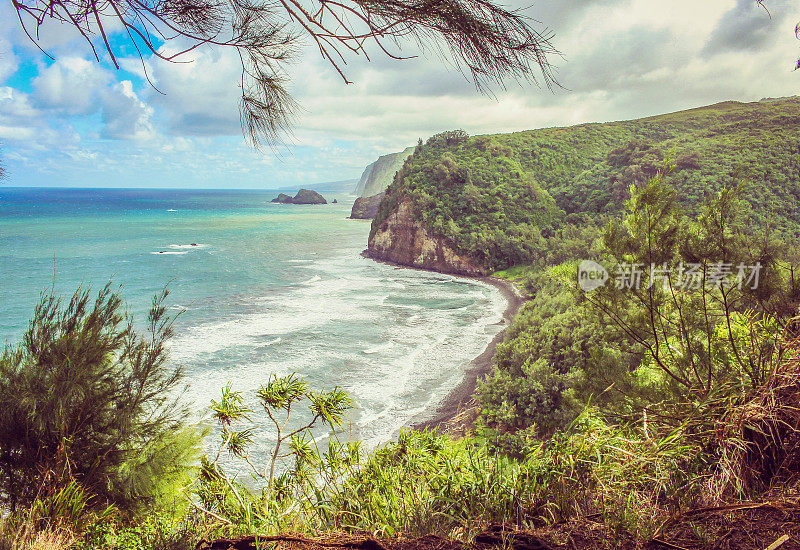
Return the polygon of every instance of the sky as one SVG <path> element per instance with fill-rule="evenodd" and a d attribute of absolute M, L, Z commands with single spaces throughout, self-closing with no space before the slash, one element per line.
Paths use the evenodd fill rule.
<path fill-rule="evenodd" d="M 200 47 L 171 64 L 148 56 L 144 61 L 154 87 L 143 76 L 142 61 L 128 52 L 116 70 L 106 57 L 97 62 L 81 37 L 65 25 L 50 23 L 42 29 L 40 45 L 51 57 L 39 50 L 24 33 L 10 11 L 0 20 L 0 158 L 7 174 L 3 186 L 273 188 L 354 179 L 379 155 L 401 150 L 440 131 L 461 128 L 473 135 L 635 118 L 731 100 L 747 101 L 800 94 L 800 71 L 793 71 L 800 52 L 794 28 L 800 20 L 800 2 L 767 0 L 762 7 L 754 0 L 533 0 L 523 13 L 536 20 L 536 29 L 552 31 L 559 56 L 551 57 L 560 87 L 555 90 L 509 81 L 482 94 L 434 44 L 403 45 L 403 54 L 417 56 L 401 61 L 378 55 L 369 60 L 349 56 L 346 71 L 350 85 L 307 43 L 299 58 L 288 67 L 289 90 L 300 105 L 292 130 L 278 147 L 255 149 L 243 138 L 238 109 L 241 68 L 236 52 Z M 122 43 L 119 34 L 111 36 L 112 43 Z"/>

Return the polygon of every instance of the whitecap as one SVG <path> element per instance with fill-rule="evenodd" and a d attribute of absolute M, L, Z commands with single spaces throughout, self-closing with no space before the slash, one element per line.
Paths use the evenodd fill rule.
<path fill-rule="evenodd" d="M 379 353 L 383 351 L 387 351 L 395 346 L 393 342 L 388 342 L 378 345 L 372 346 L 363 350 L 363 354 L 372 354 Z"/>
<path fill-rule="evenodd" d="M 383 302 L 382 305 L 387 308 L 392 308 L 404 310 L 419 311 L 427 308 L 421 305 L 415 304 L 403 304 L 388 302 L 389 303 Z"/>
<path fill-rule="evenodd" d="M 189 244 L 170 244 L 167 248 L 173 249 L 177 249 L 181 250 L 186 249 L 197 249 L 206 248 L 207 246 L 206 244 L 198 243 L 193 243 Z"/>
<path fill-rule="evenodd" d="M 173 354 L 183 360 L 196 361 L 227 348 L 244 345 L 260 345 L 265 337 L 275 338 L 294 333 L 301 333 L 323 325 L 334 319 L 357 320 L 369 314 L 350 301 L 333 295 L 341 281 L 330 280 L 324 285 L 307 285 L 295 287 L 296 291 L 287 296 L 265 296 L 251 300 L 257 311 L 234 317 L 193 326 L 188 328 L 173 340 Z"/>
<path fill-rule="evenodd" d="M 299 284 L 304 285 L 309 285 L 317 282 L 323 279 L 320 277 L 322 276 L 316 275 L 311 278 Z"/>
<path fill-rule="evenodd" d="M 266 342 L 262 344 L 262 347 L 268 347 L 281 342 L 282 338 L 281 337 L 277 337 L 270 341 Z"/>

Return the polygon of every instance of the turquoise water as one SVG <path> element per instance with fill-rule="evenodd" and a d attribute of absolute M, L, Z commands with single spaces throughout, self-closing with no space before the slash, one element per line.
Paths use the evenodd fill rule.
<path fill-rule="evenodd" d="M 125 298 L 137 318 L 142 319 L 153 294 L 169 283 L 172 312 L 182 311 L 171 346 L 171 360 L 185 366 L 189 386 L 185 395 L 201 418 L 225 385 L 251 393 L 273 374 L 300 373 L 315 387 L 341 386 L 353 395 L 358 405 L 348 432 L 372 445 L 389 440 L 416 415 L 435 406 L 461 379 L 461 369 L 482 351 L 498 330 L 505 303 L 497 289 L 480 282 L 390 266 L 362 258 L 370 223 L 346 219 L 354 197 L 338 194 L 339 204 L 312 206 L 271 204 L 275 191 L 5 189 L 0 192 L 0 342 L 15 343 L 23 332 L 41 290 L 54 285 L 58 293 L 71 293 L 80 283 L 97 289 L 110 280 L 122 285 Z M 269 443 L 267 432 L 259 433 L 259 447 Z"/>

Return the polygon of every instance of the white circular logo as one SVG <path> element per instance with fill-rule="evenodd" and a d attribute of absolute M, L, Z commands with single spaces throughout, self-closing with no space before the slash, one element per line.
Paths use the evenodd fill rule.
<path fill-rule="evenodd" d="M 608 271 L 601 265 L 593 261 L 587 260 L 582 260 L 578 267 L 578 283 L 581 289 L 588 292 L 603 286 L 609 277 Z"/>

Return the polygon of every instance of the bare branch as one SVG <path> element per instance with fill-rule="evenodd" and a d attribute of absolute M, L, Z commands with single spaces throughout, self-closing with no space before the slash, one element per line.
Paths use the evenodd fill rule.
<path fill-rule="evenodd" d="M 134 45 L 149 82 L 144 54 L 148 53 L 161 61 L 182 62 L 179 58 L 201 46 L 232 48 L 238 52 L 242 66 L 240 117 L 244 132 L 253 144 L 274 143 L 290 128 L 297 105 L 286 89 L 285 63 L 297 55 L 300 36 L 309 37 L 316 45 L 321 55 L 346 83 L 351 83 L 344 69 L 348 55 L 364 56 L 369 61 L 368 45 L 372 44 L 384 55 L 393 59 L 408 59 L 401 52 L 401 41 L 411 41 L 421 45 L 444 46 L 459 68 L 470 76 L 479 90 L 485 91 L 488 84 L 495 83 L 502 86 L 505 78 L 538 83 L 533 71 L 538 69 L 548 89 L 557 84 L 548 58 L 559 54 L 552 45 L 553 33 L 535 31 L 532 20 L 517 11 L 508 11 L 487 0 L 292 0 L 11 0 L 20 23 L 30 40 L 39 45 L 39 32 L 46 20 L 53 20 L 75 27 L 87 42 L 95 58 L 100 59 L 94 40 L 100 41 L 114 66 L 119 68 L 118 57 L 122 49 L 108 37 L 109 22 L 119 23 L 129 43 Z M 178 53 L 165 53 L 164 45 L 177 38 L 185 45 Z"/>

